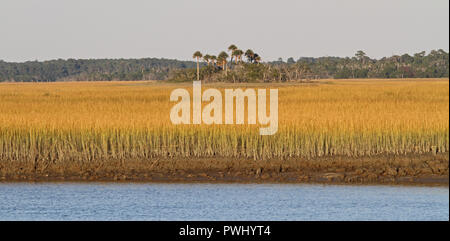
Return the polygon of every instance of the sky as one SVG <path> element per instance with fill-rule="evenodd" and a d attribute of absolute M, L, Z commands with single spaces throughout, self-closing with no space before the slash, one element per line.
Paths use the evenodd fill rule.
<path fill-rule="evenodd" d="M 15 62 L 39 60 L 78 58 L 134 58 L 153 57 L 186 60 L 192 60 L 192 55 L 196 50 L 216 55 L 233 43 L 243 50 L 252 49 L 266 61 L 292 57 L 351 56 L 358 50 L 363 50 L 372 58 L 439 49 L 449 50 L 449 0 L 265 0 L 87 0 L 0 0 L 0 60 Z"/>

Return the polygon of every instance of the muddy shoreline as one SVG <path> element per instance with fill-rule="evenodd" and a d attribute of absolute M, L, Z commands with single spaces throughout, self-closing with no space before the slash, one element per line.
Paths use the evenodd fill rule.
<path fill-rule="evenodd" d="M 35 167 L 32 162 L 7 161 L 0 161 L 0 182 L 136 182 L 159 183 L 310 183 L 333 184 L 349 184 L 414 185 L 449 186 L 449 153 L 444 153 L 437 154 L 381 156 L 352 158 L 346 157 L 326 157 L 311 159 L 295 159 L 256 161 L 251 159 L 210 157 L 206 158 L 154 158 L 146 160 L 116 160 L 84 162 L 58 163 L 46 163 Z"/>

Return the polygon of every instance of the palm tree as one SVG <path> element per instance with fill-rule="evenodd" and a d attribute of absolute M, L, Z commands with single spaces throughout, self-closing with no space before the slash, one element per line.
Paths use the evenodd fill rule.
<path fill-rule="evenodd" d="M 234 58 L 235 63 L 237 64 L 238 57 L 236 56 L 238 56 L 237 51 L 239 50 L 235 49 L 237 50 L 232 51 L 231 55 L 231 59 L 232 63 Z"/>
<path fill-rule="evenodd" d="M 222 51 L 218 56 L 218 61 L 222 63 L 223 68 L 226 72 L 227 75 L 226 62 L 227 64 L 227 59 L 229 56 L 226 52 Z"/>
<path fill-rule="evenodd" d="M 193 54 L 193 58 L 197 60 L 197 81 L 201 80 L 200 79 L 199 74 L 201 73 L 199 73 L 200 71 L 198 70 L 200 69 L 199 66 L 200 57 L 201 59 L 203 55 L 202 54 L 200 51 L 197 51 Z"/>
<path fill-rule="evenodd" d="M 211 55 L 213 56 L 210 56 L 210 58 L 214 66 L 216 66 L 216 62 L 217 58 L 215 55 Z"/>
<path fill-rule="evenodd" d="M 259 64 L 261 60 L 261 58 L 256 52 L 254 55 L 254 61 Z"/>
<path fill-rule="evenodd" d="M 207 62 L 208 67 L 210 65 L 211 57 L 209 54 L 205 54 L 207 55 L 203 56 L 203 60 L 206 62 Z"/>
<path fill-rule="evenodd" d="M 254 61 L 254 57 L 255 53 L 250 49 L 248 49 L 245 53 L 245 55 L 250 63 L 252 63 Z"/>
<path fill-rule="evenodd" d="M 233 53 L 236 57 L 236 64 L 241 61 L 242 56 L 244 53 L 242 50 L 238 49 L 234 51 L 233 52 Z"/>
<path fill-rule="evenodd" d="M 231 64 L 233 61 L 233 56 L 234 58 L 233 52 L 238 49 L 236 45 L 233 44 L 228 47 L 228 51 L 230 52 L 231 56 Z"/>

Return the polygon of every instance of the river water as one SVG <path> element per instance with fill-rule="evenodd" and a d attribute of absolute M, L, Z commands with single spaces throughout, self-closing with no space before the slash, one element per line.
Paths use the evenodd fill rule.
<path fill-rule="evenodd" d="M 449 187 L 367 186 L 322 185 L 254 184 L 145 184 L 81 183 L 0 183 L 0 220 L 445 220 L 449 221 Z"/>

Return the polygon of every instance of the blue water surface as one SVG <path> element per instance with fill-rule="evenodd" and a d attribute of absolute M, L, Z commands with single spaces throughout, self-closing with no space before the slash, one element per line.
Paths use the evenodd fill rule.
<path fill-rule="evenodd" d="M 81 183 L 0 183 L 0 220 L 445 220 L 449 221 L 449 187 L 367 186 L 321 185 L 259 184 L 151 184 Z"/>

